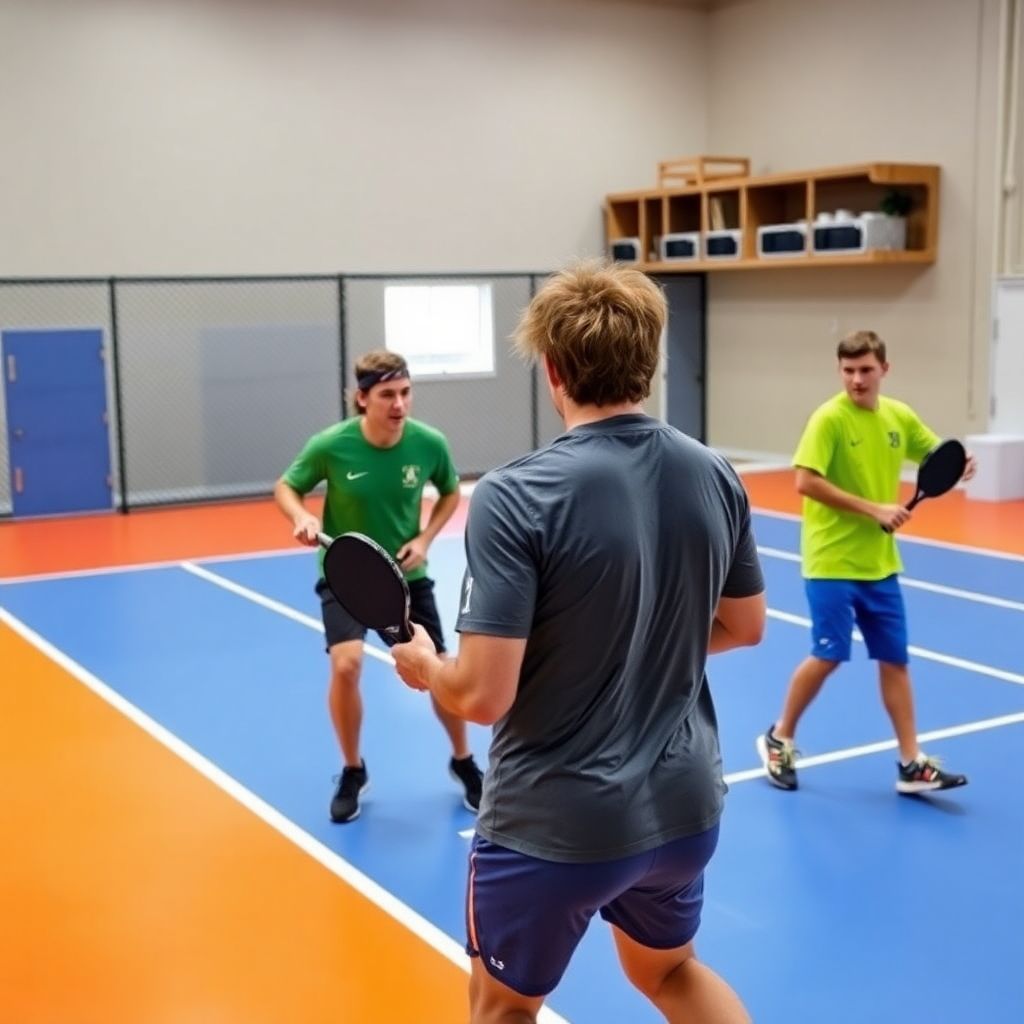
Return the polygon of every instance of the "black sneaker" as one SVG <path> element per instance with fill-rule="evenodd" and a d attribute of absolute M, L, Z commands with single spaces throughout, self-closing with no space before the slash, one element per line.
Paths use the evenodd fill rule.
<path fill-rule="evenodd" d="M 451 758 L 449 765 L 449 772 L 453 779 L 461 784 L 464 789 L 464 806 L 469 810 L 475 812 L 479 809 L 482 791 L 483 774 L 471 754 L 461 759 Z"/>
<path fill-rule="evenodd" d="M 348 822 L 357 818 L 360 812 L 360 796 L 369 786 L 369 778 L 364 760 L 359 768 L 345 766 L 340 776 L 337 788 L 330 805 L 330 815 L 333 822 L 340 823 Z"/>
<path fill-rule="evenodd" d="M 774 733 L 774 725 L 764 734 L 757 737 L 756 746 L 769 780 L 776 787 L 786 790 L 796 790 L 798 786 L 795 764 L 797 752 L 791 740 L 779 740 Z"/>
<path fill-rule="evenodd" d="M 920 753 L 917 758 L 906 766 L 898 762 L 898 777 L 896 785 L 897 791 L 902 794 L 913 794 L 944 790 L 966 785 L 968 781 L 966 776 L 944 772 L 939 768 L 940 760 Z"/>

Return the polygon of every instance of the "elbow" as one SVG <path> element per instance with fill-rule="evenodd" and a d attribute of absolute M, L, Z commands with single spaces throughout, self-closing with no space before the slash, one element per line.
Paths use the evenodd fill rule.
<path fill-rule="evenodd" d="M 484 726 L 492 726 L 507 714 L 511 707 L 512 701 L 507 699 L 501 694 L 497 694 L 492 691 L 483 691 L 468 695 L 458 702 L 458 706 L 449 709 L 459 717 L 469 722 Z"/>
<path fill-rule="evenodd" d="M 815 472 L 804 468 L 798 468 L 796 472 L 795 481 L 795 488 L 797 493 L 803 497 L 814 498 L 817 490 L 817 485 L 820 478 Z"/>
<path fill-rule="evenodd" d="M 766 609 L 762 604 L 758 614 L 750 616 L 736 633 L 736 638 L 740 646 L 754 647 L 760 644 L 764 638 L 767 620 Z"/>
<path fill-rule="evenodd" d="M 500 720 L 506 713 L 508 709 L 499 707 L 492 701 L 476 701 L 467 704 L 457 712 L 460 717 L 469 722 L 483 726 L 492 726 Z"/>
<path fill-rule="evenodd" d="M 760 644 L 764 638 L 766 625 L 766 619 L 761 619 L 757 624 L 748 629 L 743 639 L 744 646 L 748 646 L 752 647 Z"/>

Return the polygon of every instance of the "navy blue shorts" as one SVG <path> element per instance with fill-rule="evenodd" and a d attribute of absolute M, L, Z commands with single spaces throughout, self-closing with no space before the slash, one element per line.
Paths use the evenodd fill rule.
<path fill-rule="evenodd" d="M 878 581 L 806 579 L 805 585 L 812 621 L 812 656 L 829 661 L 846 661 L 850 658 L 852 633 L 855 622 L 865 641 L 869 657 L 875 660 L 904 666 L 909 661 L 906 617 L 899 579 L 895 574 Z"/>
<path fill-rule="evenodd" d="M 339 643 L 355 640 L 363 640 L 367 631 L 361 624 L 355 621 L 337 601 L 328 587 L 325 580 L 321 578 L 314 587 L 321 602 L 322 618 L 325 630 L 326 650 Z M 446 649 L 442 626 L 434 595 L 434 581 L 427 577 L 407 582 L 410 593 L 410 618 L 412 623 L 423 625 L 439 653 L 445 653 Z"/>
<path fill-rule="evenodd" d="M 621 859 L 592 863 L 551 862 L 515 852 L 475 835 L 471 849 L 467 902 L 467 954 L 480 957 L 488 972 L 500 982 L 527 997 L 546 996 L 557 986 L 595 911 L 641 945 L 656 949 L 671 949 L 687 944 L 698 931 L 703 901 L 703 872 L 718 843 L 718 824 L 706 832 L 677 839 L 652 850 Z"/>

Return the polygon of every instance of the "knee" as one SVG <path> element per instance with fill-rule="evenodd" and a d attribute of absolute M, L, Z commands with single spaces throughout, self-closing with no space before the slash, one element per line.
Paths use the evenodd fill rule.
<path fill-rule="evenodd" d="M 335 688 L 345 690 L 358 688 L 361 665 L 361 658 L 342 653 L 336 653 L 332 652 L 330 664 L 331 668 L 331 684 L 333 690 Z"/>
<path fill-rule="evenodd" d="M 812 659 L 816 664 L 819 672 L 822 678 L 826 678 L 835 672 L 842 662 L 838 660 L 827 659 L 812 655 Z"/>

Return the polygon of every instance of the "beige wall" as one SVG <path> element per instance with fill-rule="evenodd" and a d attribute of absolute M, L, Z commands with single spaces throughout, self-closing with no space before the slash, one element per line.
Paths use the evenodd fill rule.
<path fill-rule="evenodd" d="M 749 271 L 709 276 L 709 439 L 720 448 L 790 454 L 810 410 L 839 386 L 834 373 L 834 346 L 841 333 L 863 326 L 877 330 L 889 341 L 892 366 L 888 391 L 910 402 L 943 435 L 984 429 L 987 416 L 989 321 L 992 267 L 999 0 L 754 0 L 727 6 L 711 13 L 708 91 L 709 152 L 749 154 L 758 173 L 883 160 L 936 163 L 942 166 L 939 257 L 935 265 L 924 267 Z"/>
<path fill-rule="evenodd" d="M 672 5 L 602 0 L 82 0 L 0 0 L 0 175 L 0 276 L 354 271 L 543 270 L 602 246 L 601 201 L 607 191 L 654 183 L 655 162 L 667 153 L 701 149 L 705 137 L 706 13 Z"/>
<path fill-rule="evenodd" d="M 940 256 L 934 267 L 719 272 L 709 276 L 708 424 L 711 443 L 736 450 L 788 454 L 809 410 L 833 389 L 833 343 L 847 329 L 870 325 L 890 339 L 893 361 L 892 392 L 907 398 L 944 434 L 985 428 L 994 211 L 999 0 L 738 0 L 697 6 L 655 0 L 187 0 L 0 0 L 0 137 L 4 146 L 0 195 L 0 276 L 358 271 L 543 270 L 602 247 L 600 203 L 607 192 L 653 185 L 657 160 L 700 151 L 749 154 L 758 173 L 878 160 L 930 161 L 942 165 Z"/>

